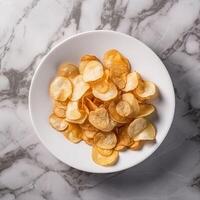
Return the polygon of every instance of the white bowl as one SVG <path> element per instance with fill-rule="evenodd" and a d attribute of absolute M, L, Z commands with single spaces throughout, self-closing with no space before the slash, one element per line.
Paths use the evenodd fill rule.
<path fill-rule="evenodd" d="M 77 169 L 89 172 L 100 173 L 106 173 L 120 171 L 131 167 L 141 162 L 151 155 L 159 146 L 167 135 L 173 119 L 175 107 L 175 99 L 173 87 L 171 79 L 164 65 L 155 53 L 145 45 L 143 43 L 132 37 L 121 33 L 110 31 L 93 31 L 79 34 L 66 39 L 52 49 L 44 58 L 39 65 L 34 75 L 30 89 L 29 100 L 29 108 L 32 121 L 35 131 L 42 142 L 52 154 L 63 162 Z M 132 151 L 130 150 L 120 153 L 119 161 L 116 165 L 108 167 L 99 166 L 92 161 L 91 156 L 91 147 L 82 142 L 78 144 L 73 144 L 68 141 L 58 132 L 51 127 L 48 122 L 48 117 L 52 110 L 52 104 L 48 92 L 49 84 L 55 75 L 57 66 L 64 61 L 78 64 L 81 56 L 85 54 L 93 54 L 102 59 L 104 52 L 111 48 L 117 49 L 125 55 L 129 60 L 133 68 L 134 69 L 141 73 L 144 78 L 153 81 L 158 86 L 161 96 L 161 98 L 155 102 L 157 110 L 158 116 L 154 121 L 157 130 L 156 143 L 152 144 L 146 144 L 142 150 L 138 151 Z"/>

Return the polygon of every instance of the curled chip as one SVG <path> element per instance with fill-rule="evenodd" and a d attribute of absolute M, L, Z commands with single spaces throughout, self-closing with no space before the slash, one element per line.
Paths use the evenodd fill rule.
<path fill-rule="evenodd" d="M 101 108 L 97 108 L 95 111 L 91 111 L 89 115 L 89 122 L 95 127 L 100 130 L 107 132 L 111 131 L 116 125 L 116 123 L 109 118 L 109 115 L 106 109 L 102 107 Z"/>
<path fill-rule="evenodd" d="M 133 94 L 131 93 L 126 93 L 122 95 L 122 100 L 126 101 L 127 102 L 131 105 L 132 109 L 132 114 L 130 114 L 130 117 L 134 117 L 137 116 L 140 110 L 139 104 L 137 100 Z"/>
<path fill-rule="evenodd" d="M 72 120 L 76 120 L 81 118 L 82 116 L 82 115 L 79 109 L 78 102 L 76 101 L 69 101 L 66 109 L 66 118 Z"/>
<path fill-rule="evenodd" d="M 143 142 L 141 141 L 134 141 L 132 145 L 131 143 L 130 149 L 133 150 L 140 150 L 143 146 Z"/>
<path fill-rule="evenodd" d="M 108 166 L 116 164 L 117 160 L 118 162 L 119 155 L 118 151 L 113 151 L 111 155 L 107 156 L 104 156 L 100 153 L 99 152 L 97 149 L 98 148 L 93 147 L 92 150 L 92 158 L 95 163 L 99 165 L 106 166 Z"/>
<path fill-rule="evenodd" d="M 75 124 L 69 124 L 68 128 L 67 129 L 64 133 L 64 136 L 71 141 L 71 142 L 76 143 L 80 142 L 82 139 L 82 134 L 81 130 L 79 126 Z"/>
<path fill-rule="evenodd" d="M 130 137 L 127 132 L 127 126 L 123 127 L 122 127 L 117 135 L 118 141 L 117 146 L 126 146 L 126 147 L 130 146 L 130 145 L 132 141 Z"/>
<path fill-rule="evenodd" d="M 137 89 L 138 83 L 138 77 L 137 72 L 132 72 L 128 74 L 127 77 L 126 84 L 124 88 L 121 90 L 125 92 L 133 91 L 136 87 Z"/>
<path fill-rule="evenodd" d="M 51 114 L 49 117 L 49 122 L 51 126 L 55 129 L 59 131 L 61 131 L 65 130 L 68 126 L 69 125 L 67 121 L 65 119 L 57 117 L 55 114 Z"/>
<path fill-rule="evenodd" d="M 109 87 L 108 81 L 109 77 L 109 70 L 105 70 L 103 77 L 99 80 L 93 83 L 90 83 L 93 85 L 90 87 L 95 88 L 93 89 L 101 93 L 104 93 L 108 91 Z"/>
<path fill-rule="evenodd" d="M 95 60 L 99 61 L 98 60 L 98 58 L 96 56 L 87 54 L 87 55 L 82 56 L 80 60 L 79 69 L 80 74 L 83 74 L 85 68 L 88 63 L 89 62 Z"/>
<path fill-rule="evenodd" d="M 58 76 L 63 76 L 67 78 L 72 78 L 79 74 L 78 67 L 72 64 L 68 63 L 64 62 L 66 63 L 62 63 L 59 67 L 57 73 Z"/>
<path fill-rule="evenodd" d="M 115 148 L 116 151 L 123 151 L 127 150 L 127 146 L 121 145 L 117 145 Z"/>
<path fill-rule="evenodd" d="M 88 98 L 86 98 L 86 104 L 89 110 L 92 111 L 96 110 L 98 107 L 94 104 L 96 103 L 92 103 L 94 102 L 90 99 Z"/>
<path fill-rule="evenodd" d="M 154 140 L 156 137 L 156 132 L 155 128 L 152 123 L 148 122 L 148 124 L 146 128 L 135 137 L 134 136 L 134 141 L 147 140 Z"/>
<path fill-rule="evenodd" d="M 107 134 L 100 132 L 99 132 L 95 135 L 94 140 L 94 142 L 97 147 L 104 149 L 112 149 L 116 146 L 117 142 L 117 138 L 114 132 L 106 133 Z"/>
<path fill-rule="evenodd" d="M 81 112 L 81 118 L 77 119 L 78 120 L 74 120 L 66 118 L 65 119 L 65 120 L 74 124 L 83 124 L 87 118 L 87 113 L 85 112 Z"/>
<path fill-rule="evenodd" d="M 153 82 L 149 81 L 143 81 L 140 83 L 140 87 L 136 88 L 135 93 L 138 97 L 145 100 L 146 99 L 150 99 L 148 100 L 155 98 L 158 94 L 157 88 L 155 84 Z"/>
<path fill-rule="evenodd" d="M 105 67 L 109 69 L 110 71 L 110 75 L 111 79 L 116 86 L 120 89 L 123 89 L 126 85 L 127 76 L 130 71 L 130 65 L 128 59 L 127 59 L 118 51 L 114 49 L 107 51 L 104 55 L 104 63 Z"/>
<path fill-rule="evenodd" d="M 84 69 L 83 74 L 83 80 L 86 82 L 90 82 L 95 81 L 99 79 L 103 76 L 104 72 L 103 71 L 103 65 L 98 61 L 95 60 L 93 61 L 88 62 Z"/>
<path fill-rule="evenodd" d="M 61 104 L 63 103 L 58 102 L 54 102 L 54 106 L 53 111 L 55 115 L 61 118 L 65 118 L 66 109 L 66 105 Z"/>
<path fill-rule="evenodd" d="M 113 149 L 104 149 L 97 147 L 95 147 L 100 154 L 104 156 L 109 156 L 113 153 Z"/>
<path fill-rule="evenodd" d="M 85 142 L 85 143 L 89 145 L 93 145 L 93 138 L 88 138 L 83 130 L 82 134 L 82 138 Z"/>
<path fill-rule="evenodd" d="M 146 128 L 148 123 L 146 119 L 144 118 L 140 118 L 133 120 L 129 125 L 127 131 L 127 132 L 130 137 L 131 138 L 133 139 Z"/>
<path fill-rule="evenodd" d="M 140 104 L 140 111 L 137 117 L 138 118 L 142 117 L 146 117 L 150 115 L 155 111 L 155 107 L 153 105 L 149 104 Z"/>
<path fill-rule="evenodd" d="M 109 105 L 108 109 L 110 114 L 110 116 L 114 121 L 122 124 L 127 123 L 131 120 L 130 119 L 122 117 L 122 116 L 118 114 L 116 110 L 116 106 L 115 102 L 111 102 Z"/>
<path fill-rule="evenodd" d="M 90 87 L 88 83 L 84 82 L 82 75 L 79 75 L 77 76 L 70 81 L 72 81 L 73 89 L 72 95 L 71 98 L 72 101 L 76 101 L 80 99 L 81 99 L 82 96 L 88 91 Z"/>
<path fill-rule="evenodd" d="M 116 109 L 117 113 L 123 117 L 127 117 L 132 113 L 132 109 L 131 105 L 126 101 L 122 100 L 118 102 L 116 106 Z"/>
<path fill-rule="evenodd" d="M 49 92 L 50 92 L 50 96 L 54 99 L 60 101 L 65 101 L 71 96 L 72 92 L 72 85 L 69 79 L 66 78 L 61 76 L 58 76 L 51 82 Z"/>
<path fill-rule="evenodd" d="M 92 88 L 92 92 L 95 97 L 103 101 L 108 101 L 113 99 L 117 96 L 118 92 L 117 88 L 116 87 L 112 82 L 108 82 L 108 90 L 104 93 L 99 92 L 99 91 L 94 88 Z"/>

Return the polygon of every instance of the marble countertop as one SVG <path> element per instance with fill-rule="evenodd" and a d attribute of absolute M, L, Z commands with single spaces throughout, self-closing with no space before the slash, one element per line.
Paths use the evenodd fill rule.
<path fill-rule="evenodd" d="M 15 199 L 22 200 L 61 200 L 65 199 L 74 200 L 175 200 L 200 200 L 200 0 L 194 0 L 58 0 L 0 0 L 0 134 L 0 200 L 11 200 Z M 77 33 L 95 29 L 110 29 L 126 33 L 140 39 L 154 50 L 164 62 L 173 80 L 176 94 L 176 112 L 174 122 L 168 136 L 157 152 L 143 163 L 131 169 L 118 173 L 104 175 L 81 172 L 62 163 L 50 154 L 40 142 L 34 132 L 30 122 L 28 111 L 28 93 L 31 80 L 35 69 L 42 58 L 54 45 L 65 38 Z"/>

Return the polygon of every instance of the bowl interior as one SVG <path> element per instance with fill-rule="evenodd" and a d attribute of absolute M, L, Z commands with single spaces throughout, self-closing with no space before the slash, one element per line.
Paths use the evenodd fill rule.
<path fill-rule="evenodd" d="M 170 77 L 165 67 L 158 57 L 151 50 L 138 40 L 124 34 L 110 31 L 94 31 L 77 35 L 66 40 L 52 49 L 49 54 L 45 57 L 36 70 L 31 86 L 29 100 L 30 112 L 33 124 L 37 134 L 45 146 L 52 154 L 65 163 L 71 166 L 84 171 L 100 173 L 105 173 L 123 170 L 139 163 L 148 157 L 154 152 L 164 139 L 169 129 L 173 119 L 175 102 L 174 97 L 174 91 Z M 102 59 L 104 52 L 113 48 L 117 49 L 125 55 L 129 60 L 133 69 L 138 71 L 145 79 L 153 81 L 158 86 L 160 93 L 160 98 L 154 102 L 157 109 L 157 115 L 153 120 L 156 126 L 157 132 L 156 143 L 152 144 L 146 144 L 142 150 L 138 151 L 132 151 L 130 150 L 120 153 L 120 157 L 119 161 L 116 165 L 109 167 L 104 167 L 96 165 L 91 158 L 91 147 L 82 142 L 78 144 L 73 144 L 69 142 L 58 132 L 51 127 L 48 122 L 48 117 L 52 110 L 51 100 L 48 93 L 49 84 L 54 77 L 56 72 L 57 66 L 61 63 L 65 61 L 78 64 L 81 56 L 85 54 L 93 54 Z"/>

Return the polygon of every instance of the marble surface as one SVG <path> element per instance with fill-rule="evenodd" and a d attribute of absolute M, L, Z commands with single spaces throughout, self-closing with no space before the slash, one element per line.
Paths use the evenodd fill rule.
<path fill-rule="evenodd" d="M 0 0 L 0 134 L 0 200 L 46 200 L 61 200 L 65 199 L 74 200 L 123 200 L 200 200 L 200 194 L 200 13 L 200 0 L 194 0 L 82 0 Z M 67 37 L 77 33 L 95 29 L 111 29 L 129 34 L 141 40 L 153 49 L 164 62 L 173 80 L 176 93 L 176 109 L 175 120 L 168 136 L 157 152 L 142 164 L 128 170 L 118 173 L 102 175 L 85 173 L 71 168 L 60 162 L 47 151 L 37 138 L 30 123 L 28 111 L 28 93 L 31 80 L 35 69 L 42 58 L 55 44 Z"/>

